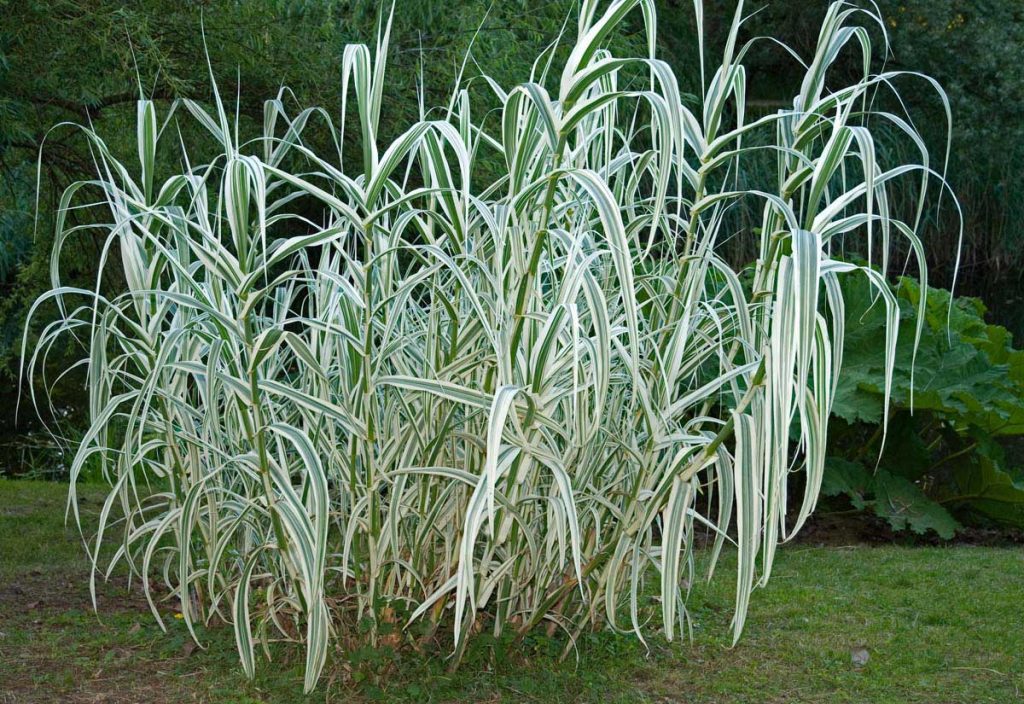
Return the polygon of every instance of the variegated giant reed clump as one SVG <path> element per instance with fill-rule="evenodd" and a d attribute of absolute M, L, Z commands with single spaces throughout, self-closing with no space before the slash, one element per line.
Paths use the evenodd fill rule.
<path fill-rule="evenodd" d="M 121 164 L 88 128 L 100 175 L 70 188 L 61 202 L 50 294 L 61 310 L 26 360 L 30 377 L 59 336 L 72 335 L 85 344 L 92 425 L 76 450 L 69 506 L 76 512 L 75 482 L 85 462 L 98 462 L 112 485 L 90 548 L 96 572 L 124 563 L 146 589 L 156 575 L 171 589 L 186 623 L 232 622 L 242 665 L 252 675 L 255 643 L 289 638 L 306 644 L 306 689 L 314 687 L 331 647 L 350 643 L 357 620 L 377 628 L 403 614 L 451 644 L 457 657 L 473 632 L 524 633 L 544 623 L 571 636 L 596 625 L 641 633 L 649 591 L 660 593 L 660 630 L 671 639 L 685 623 L 685 590 L 694 570 L 694 533 L 698 528 L 738 547 L 734 633 L 740 635 L 751 590 L 769 578 L 777 545 L 795 533 L 816 505 L 828 419 L 843 358 L 843 304 L 839 276 L 867 275 L 888 312 L 885 387 L 893 365 L 897 308 L 883 278 L 890 237 L 907 238 L 923 264 L 916 220 L 903 223 L 887 209 L 887 191 L 900 178 L 920 181 L 922 199 L 932 173 L 926 151 L 908 119 L 871 110 L 871 94 L 890 87 L 894 74 L 870 75 L 873 14 L 838 3 L 830 7 L 793 108 L 747 121 L 740 5 L 720 61 L 705 67 L 700 109 L 687 108 L 672 70 L 654 56 L 656 21 L 652 0 L 583 1 L 575 41 L 560 72 L 549 53 L 539 59 L 530 82 L 507 91 L 490 81 L 475 83 L 501 101 L 500 119 L 484 120 L 463 88 L 388 145 L 378 139 L 388 39 L 386 27 L 373 51 L 355 45 L 344 50 L 342 120 L 335 126 L 320 108 L 289 115 L 280 99 L 266 102 L 263 135 L 244 142 L 218 97 L 212 114 L 189 100 L 177 103 L 177 116 L 199 121 L 223 151 L 203 165 L 182 154 L 183 172 L 155 183 L 157 141 L 179 139 L 173 122 L 146 99 L 138 105 L 138 164 Z M 110 209 L 102 269 L 122 271 L 127 290 L 114 297 L 61 285 L 58 262 L 83 225 L 65 226 L 67 212 L 98 194 Z M 920 163 L 882 163 L 868 123 L 895 126 L 920 148 Z M 632 11 L 642 14 L 650 55 L 619 59 L 602 47 Z M 768 151 L 777 171 L 758 191 L 730 189 L 745 160 Z M 831 254 L 850 232 L 865 238 L 880 270 L 844 263 Z M 757 238 L 760 257 L 739 271 L 718 253 L 726 237 Z M 829 68 L 840 54 L 863 55 L 864 77 L 851 85 L 831 86 Z M 727 210 L 740 202 L 762 208 L 761 227 L 753 232 L 726 231 Z M 316 154 L 302 139 L 313 123 L 329 124 L 337 150 Z M 113 517 L 125 516 L 111 567 L 97 563 Z M 787 476 L 800 469 L 806 477 L 795 520 L 788 520 Z M 502 165 L 500 176 L 482 182 L 483 162 Z"/>

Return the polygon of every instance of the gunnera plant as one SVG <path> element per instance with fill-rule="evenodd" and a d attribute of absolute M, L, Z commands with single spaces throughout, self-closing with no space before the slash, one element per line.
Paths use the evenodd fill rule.
<path fill-rule="evenodd" d="M 214 110 L 180 99 L 162 120 L 152 100 L 137 103 L 137 164 L 118 161 L 98 133 L 83 125 L 97 163 L 97 177 L 70 186 L 58 207 L 52 290 L 33 307 L 55 302 L 59 315 L 22 354 L 30 382 L 57 340 L 69 335 L 83 345 L 91 424 L 74 451 L 69 506 L 77 521 L 76 482 L 85 463 L 99 467 L 110 486 L 96 533 L 87 540 L 95 579 L 122 563 L 141 583 L 159 622 L 150 580 L 162 579 L 187 623 L 231 622 L 243 669 L 253 675 L 255 643 L 284 639 L 305 643 L 307 691 L 315 686 L 330 648 L 413 624 L 447 644 L 456 661 L 474 632 L 523 635 L 544 623 L 569 635 L 599 627 L 642 633 L 652 591 L 660 595 L 660 634 L 671 640 L 685 625 L 697 530 L 710 531 L 708 576 L 725 542 L 737 549 L 734 634 L 740 637 L 752 589 L 767 582 L 778 545 L 795 534 L 815 507 L 822 476 L 827 428 L 844 350 L 842 276 L 867 276 L 886 314 L 885 389 L 890 386 L 899 311 L 885 278 L 890 238 L 907 239 L 926 280 L 918 224 L 930 181 L 944 182 L 908 117 L 872 109 L 872 96 L 901 76 L 870 71 L 883 23 L 874 12 L 835 2 L 826 13 L 814 56 L 793 62 L 804 78 L 791 107 L 748 122 L 741 1 L 718 60 L 712 62 L 698 32 L 702 94 L 685 101 L 672 69 L 655 55 L 656 19 L 653 0 L 582 0 L 573 45 L 540 56 L 529 81 L 509 90 L 484 77 L 471 85 L 499 108 L 500 119 L 484 120 L 465 84 L 387 145 L 378 140 L 390 22 L 384 22 L 373 52 L 361 45 L 344 49 L 340 122 L 318 107 L 288 114 L 282 95 L 266 102 L 262 135 L 243 141 L 214 87 Z M 95 290 L 62 285 L 59 258 L 85 226 L 107 232 Z M 647 55 L 623 58 L 608 53 L 608 37 L 635 11 L 646 30 Z M 870 123 L 898 128 L 917 149 L 916 163 L 882 163 Z M 174 127 L 176 116 L 199 122 L 219 147 L 215 158 L 194 164 Z M 905 223 L 889 211 L 886 192 L 908 178 L 920 186 L 918 218 Z M 756 189 L 732 186 L 745 159 L 768 150 L 776 168 Z M 725 232 L 727 210 L 738 203 L 760 207 L 760 228 Z M 757 260 L 740 268 L 720 255 L 728 237 L 754 240 Z M 829 86 L 830 66 L 852 52 L 864 73 L 849 85 Z M 873 261 L 861 267 L 832 256 L 847 236 L 861 237 Z M 157 184 L 157 150 L 162 138 L 179 154 L 180 171 Z M 98 197 L 106 214 L 95 222 L 67 225 L 67 214 Z M 334 138 L 324 154 L 303 139 L 314 122 Z M 110 562 L 99 560 L 115 517 L 122 524 Z M 787 496 L 787 478 L 797 470 L 805 476 L 799 496 Z M 104 276 L 124 283 L 110 295 Z"/>

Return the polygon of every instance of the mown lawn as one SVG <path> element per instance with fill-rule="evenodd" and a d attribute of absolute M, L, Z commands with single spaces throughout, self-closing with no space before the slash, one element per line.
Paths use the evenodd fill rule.
<path fill-rule="evenodd" d="M 229 628 L 220 627 L 200 632 L 207 649 L 195 649 L 169 601 L 166 610 L 168 633 L 160 632 L 139 592 L 126 589 L 124 578 L 99 587 L 99 618 L 93 613 L 88 590 L 88 566 L 76 530 L 63 527 L 64 485 L 0 480 L 0 702 L 182 702 L 419 701 L 777 703 L 787 702 L 964 703 L 1024 701 L 1024 549 L 967 547 L 934 548 L 885 546 L 817 547 L 798 544 L 781 549 L 771 584 L 755 594 L 743 641 L 730 649 L 731 584 L 725 571 L 709 586 L 695 586 L 690 603 L 695 622 L 693 641 L 670 645 L 652 638 L 649 652 L 631 637 L 596 633 L 579 644 L 579 660 L 557 661 L 561 641 L 538 637 L 509 651 L 479 643 L 459 672 L 448 674 L 443 663 L 373 650 L 336 655 L 315 695 L 301 697 L 301 653 L 281 647 L 272 663 L 261 661 L 255 683 L 241 677 Z M 86 490 L 81 508 L 87 520 L 98 512 L 100 490 Z M 867 651 L 867 663 L 857 664 L 850 655 Z"/>

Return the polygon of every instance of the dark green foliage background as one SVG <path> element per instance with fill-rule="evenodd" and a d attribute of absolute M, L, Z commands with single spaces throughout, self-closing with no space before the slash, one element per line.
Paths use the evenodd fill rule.
<path fill-rule="evenodd" d="M 242 120 L 261 120 L 262 103 L 287 85 L 301 105 L 319 104 L 336 111 L 340 100 L 340 55 L 346 42 L 373 40 L 380 6 L 377 0 L 185 0 L 135 0 L 0 0 L 0 219 L 0 365 L 9 376 L 26 305 L 48 284 L 47 261 L 51 236 L 49 219 L 64 186 L 91 173 L 92 163 L 85 144 L 71 128 L 53 126 L 64 121 L 94 121 L 106 136 L 123 135 L 126 149 L 134 133 L 126 128 L 133 117 L 138 80 L 147 95 L 167 100 L 180 95 L 206 100 L 210 93 L 203 48 L 203 27 L 213 69 L 226 94 L 239 94 Z M 966 226 L 961 291 L 991 295 L 992 302 L 1013 323 L 1015 305 L 990 284 L 994 274 L 1011 275 L 1022 261 L 1019 231 L 1024 199 L 1011 197 L 1024 186 L 1019 169 L 1024 120 L 1024 5 L 998 0 L 883 0 L 880 5 L 893 46 L 888 68 L 920 71 L 936 77 L 948 92 L 955 119 L 949 180 L 963 202 Z M 528 78 L 534 58 L 561 30 L 574 31 L 575 0 L 397 0 L 383 130 L 385 138 L 416 118 L 418 68 L 425 61 L 426 106 L 445 99 L 475 35 L 468 76 L 486 72 L 507 86 Z M 776 35 L 806 56 L 814 45 L 826 0 L 779 0 L 748 6 L 747 36 Z M 691 0 L 659 0 L 660 52 L 681 77 L 684 92 L 696 93 L 698 76 Z M 791 57 L 764 41 L 751 52 L 749 85 L 754 109 L 773 110 L 795 92 Z M 930 217 L 925 235 L 935 281 L 950 285 L 959 225 L 947 198 L 947 207 Z M 944 150 L 945 112 L 933 91 L 920 81 L 918 89 L 907 91 L 910 109 L 938 155 Z M 734 8 L 734 0 L 705 0 L 710 48 L 726 29 Z M 68 275 L 88 282 L 99 249 L 86 236 L 75 260 L 64 263 Z M 39 179 L 40 223 L 34 228 L 38 153 L 45 136 Z M 622 44 L 641 43 L 637 16 L 633 32 L 616 40 Z M 195 142 L 194 125 L 182 120 L 188 142 Z"/>
<path fill-rule="evenodd" d="M 19 346 L 27 307 L 48 285 L 53 212 L 66 185 L 92 174 L 93 162 L 85 142 L 67 122 L 94 123 L 116 153 L 134 149 L 134 110 L 140 87 L 166 111 L 174 97 L 211 98 L 206 52 L 224 96 L 238 96 L 242 129 L 262 121 L 263 102 L 288 86 L 290 107 L 316 105 L 339 110 L 341 53 L 346 42 L 373 42 L 381 8 L 377 0 L 0 0 L 0 325 L 0 386 L 3 401 L 13 401 Z M 1022 522 L 1012 438 L 1024 432 L 1024 365 L 1005 331 L 987 325 L 980 303 L 954 305 L 952 336 L 944 333 L 948 296 L 933 291 L 916 376 L 915 414 L 909 414 L 910 334 L 902 335 L 890 440 L 877 473 L 880 360 L 871 355 L 880 348 L 870 301 L 850 313 L 845 393 L 839 406 L 827 492 L 848 496 L 857 506 L 874 510 L 896 526 L 950 534 L 959 516 Z M 1024 260 L 1019 224 L 1024 218 L 1024 173 L 1019 169 L 1024 133 L 1024 4 L 1002 0 L 882 0 L 878 3 L 893 48 L 886 67 L 933 75 L 945 88 L 954 117 L 948 178 L 963 207 L 964 236 L 959 292 L 983 296 L 1004 324 L 1021 333 L 1016 274 Z M 472 49 L 465 76 L 489 75 L 506 87 L 528 79 L 534 59 L 561 31 L 574 32 L 577 0 L 397 0 L 381 131 L 385 141 L 418 117 L 420 87 L 427 106 L 446 102 L 466 54 Z M 777 36 L 803 56 L 812 53 L 826 0 L 776 0 L 749 5 L 745 37 Z M 692 0 L 659 0 L 659 55 L 673 65 L 685 94 L 700 92 Z M 770 42 L 759 42 L 750 53 L 748 83 L 752 112 L 785 107 L 798 87 L 791 57 Z M 941 210 L 931 207 L 923 229 L 934 284 L 951 286 L 961 229 L 948 195 Z M 929 84 L 908 76 L 907 107 L 940 163 L 946 146 L 945 109 Z M 72 284 L 93 286 L 102 233 L 85 233 L 62 265 L 62 276 Z M 735 0 L 704 0 L 709 47 L 717 47 L 732 18 Z M 637 12 L 616 48 L 640 53 L 643 40 Z M 187 144 L 202 144 L 203 135 L 187 118 L 176 125 Z M 899 290 L 908 317 L 915 289 L 907 282 Z M 16 431 L 5 417 L 0 423 L 0 445 Z M 731 244 L 733 258 L 749 257 L 739 236 Z M 160 156 L 168 166 L 181 156 L 169 152 Z M 913 207 L 909 191 L 901 204 Z M 887 148 L 908 148 L 894 140 Z"/>

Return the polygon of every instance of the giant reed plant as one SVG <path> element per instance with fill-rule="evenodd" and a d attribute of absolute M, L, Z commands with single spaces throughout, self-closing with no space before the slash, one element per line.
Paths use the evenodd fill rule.
<path fill-rule="evenodd" d="M 887 311 L 886 386 L 893 362 L 897 308 L 884 279 L 890 238 L 905 238 L 923 262 L 916 223 L 893 218 L 886 204 L 892 184 L 912 178 L 923 196 L 934 173 L 924 146 L 907 117 L 871 110 L 872 93 L 892 89 L 895 74 L 870 74 L 874 37 L 885 34 L 877 16 L 838 2 L 829 9 L 804 78 L 791 108 L 748 122 L 740 3 L 720 60 L 702 65 L 700 109 L 687 107 L 670 66 L 655 58 L 656 19 L 652 0 L 583 0 L 573 43 L 559 72 L 554 50 L 539 58 L 530 81 L 508 91 L 485 78 L 472 85 L 501 106 L 488 121 L 463 87 L 387 145 L 377 135 L 386 87 L 387 22 L 375 47 L 349 46 L 343 54 L 341 119 L 315 107 L 289 115 L 281 98 L 267 101 L 262 136 L 244 142 L 215 89 L 215 111 L 182 99 L 171 113 L 201 124 L 220 146 L 216 158 L 194 164 L 172 121 L 147 100 L 138 101 L 138 163 L 124 163 L 86 126 L 99 176 L 69 188 L 60 205 L 51 292 L 36 303 L 56 302 L 60 314 L 25 355 L 28 378 L 38 377 L 48 349 L 66 335 L 83 343 L 92 421 L 73 458 L 69 507 L 78 517 L 74 486 L 85 463 L 98 464 L 111 485 L 90 550 L 94 581 L 121 563 L 138 576 L 158 621 L 150 580 L 163 580 L 187 623 L 230 622 L 245 673 L 253 674 L 255 646 L 284 638 L 306 644 L 306 690 L 315 686 L 330 648 L 392 628 L 418 622 L 459 655 L 474 632 L 522 635 L 541 625 L 575 636 L 597 626 L 642 633 L 650 591 L 660 593 L 660 632 L 669 639 L 686 627 L 685 591 L 695 572 L 695 532 L 711 532 L 711 568 L 726 541 L 738 549 L 734 635 L 740 636 L 751 591 L 768 580 L 778 544 L 795 534 L 815 506 L 844 339 L 841 275 L 867 276 Z M 61 285 L 59 256 L 84 226 L 108 231 L 100 269 L 122 273 L 126 288 L 115 296 Z M 895 125 L 919 151 L 917 163 L 882 163 L 868 123 Z M 648 56 L 613 57 L 604 43 L 632 11 L 645 26 Z M 775 170 L 758 189 L 735 190 L 734 176 L 754 150 L 772 154 Z M 829 66 L 845 51 L 862 55 L 865 74 L 853 85 L 829 86 Z M 874 266 L 854 266 L 831 256 L 851 232 L 867 238 Z M 739 269 L 720 257 L 720 245 L 731 236 L 755 240 L 758 260 Z M 760 207 L 759 229 L 723 232 L 726 211 L 738 203 Z M 181 172 L 156 183 L 158 139 L 180 150 Z M 97 193 L 109 214 L 101 222 L 67 225 L 67 213 L 89 201 Z M 328 126 L 335 147 L 319 154 L 303 138 L 313 124 Z M 99 559 L 116 516 L 124 520 L 110 564 Z M 793 512 L 786 479 L 797 470 L 805 478 Z"/>

